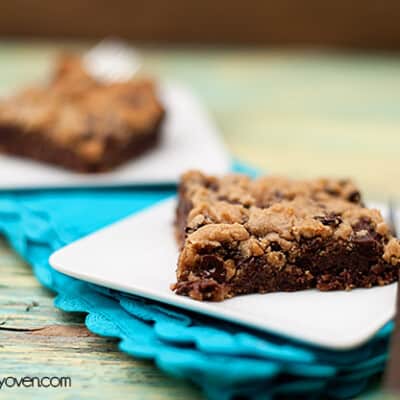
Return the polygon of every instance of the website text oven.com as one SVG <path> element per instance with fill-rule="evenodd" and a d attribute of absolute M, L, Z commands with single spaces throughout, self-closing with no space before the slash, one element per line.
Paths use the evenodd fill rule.
<path fill-rule="evenodd" d="M 47 376 L 40 377 L 36 376 L 24 376 L 20 377 L 12 376 L 0 376 L 0 390 L 15 388 L 68 388 L 72 386 L 72 381 L 71 377 Z"/>

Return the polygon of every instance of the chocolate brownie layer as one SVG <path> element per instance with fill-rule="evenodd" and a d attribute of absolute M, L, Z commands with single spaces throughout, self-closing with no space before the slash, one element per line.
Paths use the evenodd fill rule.
<path fill-rule="evenodd" d="M 398 279 L 400 260 L 400 242 L 393 237 L 378 211 L 363 207 L 360 194 L 356 187 L 348 180 L 328 180 L 296 181 L 274 177 L 267 177 L 251 180 L 245 176 L 233 175 L 218 179 L 194 171 L 182 176 L 176 222 L 177 235 L 181 248 L 177 271 L 177 282 L 173 287 L 176 293 L 189 296 L 195 299 L 219 301 L 239 294 L 281 291 L 293 291 L 311 288 L 323 290 L 337 290 L 388 284 Z"/>
<path fill-rule="evenodd" d="M 97 172 L 107 170 L 118 165 L 156 145 L 160 135 L 160 126 L 164 116 L 164 111 L 156 96 L 152 81 L 142 79 L 121 83 L 106 84 L 98 82 L 86 73 L 79 59 L 68 57 L 61 60 L 53 81 L 46 87 L 29 89 L 11 98 L 0 103 L 0 150 L 7 153 L 56 164 L 68 168 L 83 172 Z"/>

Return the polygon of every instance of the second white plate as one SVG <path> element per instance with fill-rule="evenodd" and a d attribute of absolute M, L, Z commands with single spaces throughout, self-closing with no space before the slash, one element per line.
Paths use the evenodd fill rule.
<path fill-rule="evenodd" d="M 103 229 L 67 246 L 53 254 L 50 259 L 51 265 L 56 269 L 71 276 L 108 287 L 149 298 L 204 314 L 290 337 L 321 346 L 336 349 L 347 349 L 361 344 L 371 337 L 395 315 L 396 284 L 368 289 L 359 289 L 351 291 L 322 292 L 315 290 L 287 293 L 258 294 L 241 296 L 218 303 L 202 302 L 176 295 L 168 287 L 174 282 L 178 251 L 174 236 L 172 223 L 176 201 L 172 198 L 135 215 Z"/>
<path fill-rule="evenodd" d="M 99 186 L 115 186 L 157 184 L 177 184 L 180 175 L 188 169 L 200 169 L 211 174 L 223 174 L 229 171 L 230 165 L 230 158 L 226 151 L 216 127 L 203 107 L 190 90 L 176 84 L 163 84 L 160 89 L 160 95 L 166 107 L 167 115 L 163 128 L 163 137 L 159 146 L 137 158 L 110 172 L 98 174 L 81 174 L 69 171 L 50 165 L 25 159 L 0 154 L 0 189 L 28 189 Z"/>

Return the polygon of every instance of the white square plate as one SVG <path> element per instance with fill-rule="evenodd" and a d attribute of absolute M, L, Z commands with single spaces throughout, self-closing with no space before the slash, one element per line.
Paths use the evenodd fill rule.
<path fill-rule="evenodd" d="M 347 349 L 361 344 L 371 337 L 387 322 L 394 316 L 395 310 L 396 284 L 368 289 L 359 289 L 351 291 L 323 292 L 312 290 L 290 293 L 255 294 L 236 297 L 219 303 L 201 302 L 175 294 L 168 288 L 175 280 L 175 272 L 178 254 L 172 224 L 175 206 L 175 199 L 169 199 L 154 206 L 94 233 L 59 250 L 50 257 L 50 264 L 56 269 L 68 275 L 104 286 L 145 297 L 201 313 L 246 325 L 255 328 L 273 332 L 325 347 L 337 349 Z"/>
<path fill-rule="evenodd" d="M 143 185 L 150 184 L 177 184 L 180 174 L 189 169 L 200 169 L 213 174 L 222 174 L 228 172 L 230 165 L 230 160 L 215 126 L 202 106 L 190 91 L 176 84 L 169 83 L 161 85 L 160 94 L 167 111 L 167 116 L 163 128 L 163 138 L 158 147 L 110 172 L 98 174 L 80 174 L 42 163 L 12 156 L 0 155 L 0 189 L 29 189 L 62 187 Z"/>

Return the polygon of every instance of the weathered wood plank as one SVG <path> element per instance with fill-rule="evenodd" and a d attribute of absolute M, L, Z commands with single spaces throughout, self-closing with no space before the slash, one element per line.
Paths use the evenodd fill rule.
<path fill-rule="evenodd" d="M 5 388 L 0 391 L 0 399 L 88 399 L 99 398 L 162 399 L 192 399 L 201 398 L 200 392 L 189 384 L 168 377 L 158 370 L 152 363 L 136 360 L 118 351 L 116 340 L 96 336 L 87 331 L 83 323 L 84 315 L 64 313 L 54 308 L 52 293 L 42 288 L 32 275 L 30 268 L 15 255 L 4 242 L 0 240 L 0 264 L 1 276 L 0 299 L 0 377 L 11 376 L 71 376 L 72 387 L 63 389 L 51 388 Z M 37 305 L 28 309 L 27 306 L 33 302 Z"/>
<path fill-rule="evenodd" d="M 31 398 L 40 394 L 40 398 L 78 398 L 82 399 L 105 398 L 114 398 L 113 394 L 118 393 L 118 398 L 157 399 L 176 399 L 199 398 L 199 393 L 188 385 L 166 377 L 161 373 L 150 363 L 137 361 L 118 352 L 115 341 L 92 336 L 49 336 L 18 332 L 9 332 L 1 331 L 0 340 L 4 347 L 1 350 L 2 376 L 70 376 L 72 381 L 72 387 L 63 389 L 13 388 L 4 389 L 4 393 L 21 398 Z"/>

